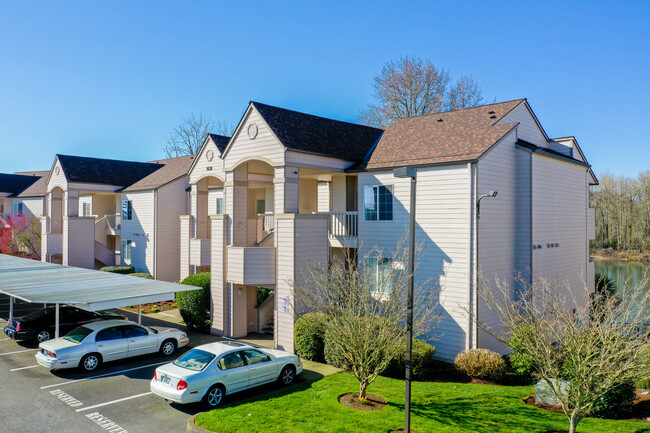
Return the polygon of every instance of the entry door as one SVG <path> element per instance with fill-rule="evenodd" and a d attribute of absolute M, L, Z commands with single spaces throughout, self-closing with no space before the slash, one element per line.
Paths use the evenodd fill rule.
<path fill-rule="evenodd" d="M 123 333 L 123 326 L 111 326 L 99 332 L 96 337 L 96 345 L 97 351 L 101 353 L 104 362 L 125 358 L 127 356 L 128 348 L 128 342 Z"/>
<path fill-rule="evenodd" d="M 244 350 L 243 353 L 249 366 L 250 375 L 249 384 L 250 387 L 274 381 L 277 377 L 278 373 L 276 363 L 272 362 L 271 357 L 255 349 L 251 349 L 247 350 Z"/>
<path fill-rule="evenodd" d="M 234 352 L 224 355 L 218 362 L 218 366 L 222 380 L 229 394 L 235 392 L 248 388 L 249 383 L 249 368 L 245 363 L 243 358 L 241 352 Z"/>
<path fill-rule="evenodd" d="M 154 334 L 150 334 L 145 328 L 134 325 L 125 326 L 126 337 L 128 341 L 128 357 L 132 357 L 155 352 L 157 349 L 157 336 Z"/>

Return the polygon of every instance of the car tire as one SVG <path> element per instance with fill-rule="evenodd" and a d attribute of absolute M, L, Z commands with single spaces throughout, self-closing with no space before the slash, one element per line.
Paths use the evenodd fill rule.
<path fill-rule="evenodd" d="M 51 339 L 51 332 L 46 329 L 39 329 L 35 334 L 35 339 L 37 343 L 41 343 L 47 341 Z"/>
<path fill-rule="evenodd" d="M 211 408 L 215 408 L 219 406 L 223 402 L 225 395 L 225 389 L 221 384 L 217 384 L 210 387 L 206 393 L 203 399 L 203 403 L 207 406 Z"/>
<path fill-rule="evenodd" d="M 164 341 L 161 345 L 160 349 L 160 353 L 165 356 L 171 356 L 176 350 L 176 343 L 173 339 L 169 339 Z"/>
<path fill-rule="evenodd" d="M 295 379 L 295 368 L 291 365 L 286 365 L 282 370 L 278 378 L 278 381 L 280 385 L 286 386 L 291 385 Z"/>
<path fill-rule="evenodd" d="M 85 371 L 90 372 L 94 371 L 100 366 L 102 361 L 100 355 L 95 353 L 90 353 L 83 356 L 79 364 L 79 368 Z"/>

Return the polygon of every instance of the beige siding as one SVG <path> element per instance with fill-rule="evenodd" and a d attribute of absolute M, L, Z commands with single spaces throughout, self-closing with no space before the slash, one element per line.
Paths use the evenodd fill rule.
<path fill-rule="evenodd" d="M 185 215 L 180 218 L 179 226 L 180 224 L 180 249 L 179 253 L 180 269 L 179 275 L 181 280 L 182 280 L 189 276 L 191 272 L 190 261 L 190 240 L 192 233 L 193 221 L 193 217 L 189 215 Z"/>
<path fill-rule="evenodd" d="M 235 284 L 262 286 L 274 285 L 276 280 L 275 275 L 275 268 L 276 252 L 275 247 L 239 247 L 231 246 L 227 248 L 227 281 Z"/>
<path fill-rule="evenodd" d="M 435 344 L 439 358 L 450 360 L 460 351 L 464 349 L 468 324 L 464 310 L 468 301 L 469 238 L 468 215 L 471 203 L 469 196 L 470 173 L 465 165 L 419 169 L 417 185 L 416 242 L 423 247 L 416 273 L 417 280 L 421 282 L 430 280 L 430 284 L 441 288 L 440 298 L 445 312 L 443 320 L 431 337 L 436 336 L 440 338 Z M 390 257 L 398 241 L 407 234 L 410 202 L 410 180 L 394 178 L 392 172 L 359 173 L 359 259 L 364 260 L 374 246 L 386 250 L 385 256 Z M 393 186 L 393 221 L 365 221 L 363 211 L 364 186 L 377 184 Z"/>
<path fill-rule="evenodd" d="M 273 165 L 284 164 L 284 148 L 273 134 L 268 126 L 256 110 L 251 107 L 249 113 L 241 123 L 239 129 L 231 143 L 224 158 L 224 163 L 225 171 L 229 171 L 233 169 L 242 162 L 251 159 L 257 159 L 265 161 Z M 253 122 L 258 128 L 257 136 L 252 140 L 248 134 L 248 128 Z"/>
<path fill-rule="evenodd" d="M 220 156 L 220 153 L 218 149 L 211 140 L 209 140 L 199 154 L 189 174 L 189 183 L 195 184 L 202 178 L 206 176 L 212 176 L 217 177 L 223 181 L 224 180 L 223 161 Z M 210 161 L 207 156 L 211 151 L 212 155 L 212 160 Z"/>
<path fill-rule="evenodd" d="M 525 218 L 525 209 L 526 198 L 525 179 L 518 179 L 518 170 L 517 159 L 519 150 L 515 146 L 515 134 L 511 133 L 479 160 L 478 167 L 478 197 L 493 189 L 499 192 L 496 198 L 487 197 L 481 200 L 480 218 L 478 222 L 478 235 L 479 249 L 478 253 L 479 291 L 494 288 L 495 278 L 506 281 L 510 284 L 517 267 L 516 259 L 518 236 L 519 223 L 525 225 L 526 221 L 519 221 L 519 218 Z M 505 347 L 482 331 L 479 331 L 478 347 L 486 348 L 504 353 Z M 478 320 L 496 327 L 499 323 L 498 318 L 479 299 Z M 517 215 L 518 204 L 522 205 L 522 215 Z M 522 188 L 518 189 L 519 181 Z"/>
<path fill-rule="evenodd" d="M 14 199 L 12 204 L 19 203 L 23 204 L 24 213 L 38 217 L 43 216 L 45 211 L 44 206 L 45 201 L 41 196 L 36 198 L 30 198 Z M 7 210 L 11 211 L 11 207 L 7 206 Z"/>
<path fill-rule="evenodd" d="M 339 159 L 291 151 L 287 150 L 285 156 L 287 165 L 294 165 L 298 167 L 312 167 L 322 169 L 326 169 L 334 171 L 342 171 L 352 165 L 352 162 Z"/>
<path fill-rule="evenodd" d="M 222 198 L 223 200 L 224 194 L 223 189 L 211 189 L 208 193 L 208 198 L 207 209 L 208 215 L 217 215 L 217 199 Z"/>
<path fill-rule="evenodd" d="M 341 212 L 346 211 L 346 175 L 336 175 L 332 177 L 332 212 Z M 362 210 L 360 206 L 359 210 Z"/>
<path fill-rule="evenodd" d="M 132 202 L 132 220 L 121 219 L 121 241 L 132 240 L 132 256 L 131 261 L 121 258 L 122 262 L 135 267 L 136 272 L 141 272 L 153 274 L 154 249 L 154 192 L 150 190 L 148 191 L 132 192 L 122 194 L 122 199 L 129 200 Z"/>
<path fill-rule="evenodd" d="M 525 102 L 522 103 L 497 123 L 498 124 L 506 124 L 519 123 L 517 130 L 517 137 L 521 139 L 542 147 L 548 147 L 547 140 L 528 108 Z"/>
<path fill-rule="evenodd" d="M 552 280 L 557 280 L 563 289 L 566 283 L 578 294 L 583 286 L 587 271 L 588 253 L 586 247 L 588 198 L 585 183 L 585 167 L 563 162 L 556 159 L 533 154 L 532 163 L 533 193 L 533 244 L 539 247 L 533 250 L 533 269 L 536 276 L 544 276 Z M 551 246 L 557 243 L 559 246 Z"/>
<path fill-rule="evenodd" d="M 299 188 L 299 213 L 310 213 L 318 211 L 318 201 L 319 197 L 318 192 L 318 182 L 314 179 L 302 178 L 304 179 L 300 179 Z"/>
<path fill-rule="evenodd" d="M 94 269 L 94 217 L 85 218 L 81 217 L 63 217 L 63 264 L 67 266 L 72 266 L 90 269 Z"/>
<path fill-rule="evenodd" d="M 187 212 L 186 200 L 188 183 L 188 175 L 183 177 L 161 187 L 157 191 L 155 239 L 156 262 L 155 267 L 156 279 L 173 282 L 180 279 L 180 232 L 179 217 Z"/>
<path fill-rule="evenodd" d="M 98 194 L 93 196 L 92 203 L 92 215 L 96 216 L 100 218 L 105 215 L 113 215 L 117 214 L 116 209 L 116 199 L 118 202 L 121 198 L 121 194 Z"/>
<path fill-rule="evenodd" d="M 90 214 L 86 216 L 91 216 L 95 215 L 93 212 L 93 196 L 91 195 L 81 195 L 79 196 L 78 205 L 78 215 L 80 216 L 84 216 L 83 212 L 83 208 L 86 203 L 90 206 Z"/>
<path fill-rule="evenodd" d="M 50 178 L 47 187 L 47 191 L 49 192 L 55 187 L 59 187 L 64 190 L 66 190 L 68 186 L 63 170 L 57 158 L 55 162 L 54 166 L 50 173 Z M 59 172 L 57 175 L 57 169 Z"/>

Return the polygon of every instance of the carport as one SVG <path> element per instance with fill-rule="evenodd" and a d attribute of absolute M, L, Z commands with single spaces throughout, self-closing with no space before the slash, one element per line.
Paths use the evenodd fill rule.
<path fill-rule="evenodd" d="M 141 304 L 174 300 L 176 292 L 196 290 L 197 287 L 112 273 L 66 266 L 0 254 L 0 292 L 9 296 L 9 320 L 13 319 L 13 309 L 14 299 L 18 299 L 31 303 L 55 304 L 55 338 L 59 338 L 59 309 L 61 304 L 74 305 L 80 308 L 91 311 L 138 305 L 138 322 L 141 321 Z"/>

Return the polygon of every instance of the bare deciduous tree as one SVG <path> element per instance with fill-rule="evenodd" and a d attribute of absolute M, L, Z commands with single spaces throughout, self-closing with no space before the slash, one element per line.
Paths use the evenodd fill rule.
<path fill-rule="evenodd" d="M 484 100 L 480 86 L 470 77 L 461 76 L 459 80 L 451 86 L 447 95 L 446 108 L 448 110 L 453 110 L 473 107 L 481 104 Z"/>
<path fill-rule="evenodd" d="M 417 116 L 439 111 L 446 109 L 466 108 L 480 104 L 483 100 L 480 87 L 472 78 L 462 77 L 456 84 L 451 84 L 450 74 L 447 70 L 438 68 L 429 61 L 407 56 L 395 62 L 390 62 L 384 65 L 382 72 L 374 77 L 374 92 L 373 96 L 376 101 L 361 112 L 359 116 L 359 122 L 372 126 L 383 128 L 402 118 Z"/>
<path fill-rule="evenodd" d="M 183 119 L 172 131 L 167 139 L 167 143 L 163 149 L 168 158 L 197 154 L 200 150 L 209 133 L 213 132 L 222 135 L 230 136 L 233 131 L 233 127 L 222 121 L 215 121 L 205 117 L 200 112 L 199 116 L 192 114 L 188 117 Z"/>
<path fill-rule="evenodd" d="M 293 286 L 298 310 L 324 313 L 327 320 L 327 337 L 342 365 L 355 376 L 359 383 L 359 401 L 365 401 L 367 388 L 395 357 L 404 352 L 405 345 L 407 308 L 406 304 L 408 285 L 407 252 L 402 241 L 396 250 L 385 259 L 380 249 L 372 251 L 367 262 L 357 269 L 356 259 L 349 254 L 345 259 L 334 263 L 329 267 L 312 266 L 303 284 Z M 414 336 L 420 336 L 434 330 L 440 320 L 441 312 L 438 301 L 438 290 L 429 284 L 420 284 L 415 288 Z"/>
<path fill-rule="evenodd" d="M 479 324 L 483 329 L 510 347 L 514 348 L 532 364 L 535 379 L 543 381 L 560 404 L 569 421 L 571 433 L 575 432 L 579 422 L 591 413 L 598 402 L 605 394 L 631 380 L 637 379 L 646 367 L 646 359 L 650 344 L 646 320 L 650 298 L 650 292 L 639 288 L 644 286 L 647 280 L 618 297 L 612 296 L 605 291 L 593 294 L 585 287 L 573 292 L 567 287 L 560 287 L 546 279 L 540 278 L 531 286 L 520 281 L 524 291 L 513 301 L 511 286 L 502 281 L 497 281 L 492 290 L 481 290 L 480 296 L 487 306 L 497 315 L 505 329 L 501 331 L 484 323 Z"/>

